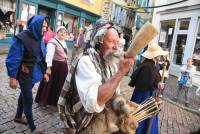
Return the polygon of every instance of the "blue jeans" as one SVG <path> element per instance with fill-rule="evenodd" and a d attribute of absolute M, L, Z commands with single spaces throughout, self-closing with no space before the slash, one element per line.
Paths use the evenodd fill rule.
<path fill-rule="evenodd" d="M 21 92 L 18 99 L 18 103 L 16 115 L 15 117 L 17 118 L 21 118 L 24 111 L 24 113 L 28 122 L 29 126 L 31 130 L 32 133 L 36 128 L 36 126 L 34 125 L 32 109 L 33 100 L 32 89 L 34 85 L 33 83 L 32 85 L 32 79 L 29 77 L 28 77 L 22 81 L 19 81 L 20 89 L 21 87 Z"/>

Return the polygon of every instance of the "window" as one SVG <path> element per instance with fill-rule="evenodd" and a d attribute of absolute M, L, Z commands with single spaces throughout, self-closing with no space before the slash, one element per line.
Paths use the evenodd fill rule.
<path fill-rule="evenodd" d="M 36 7 L 32 5 L 30 5 L 29 8 L 29 18 L 30 18 L 35 15 L 36 11 Z"/>
<path fill-rule="evenodd" d="M 65 24 L 68 31 L 68 32 L 72 33 L 76 33 L 78 29 L 78 18 L 79 17 L 68 14 L 64 14 L 64 18 L 63 23 Z"/>
<path fill-rule="evenodd" d="M 200 18 L 199 20 L 199 24 L 197 33 L 196 42 L 194 50 L 193 58 L 194 60 L 194 64 L 196 67 L 197 71 L 200 71 Z"/>
<path fill-rule="evenodd" d="M 28 4 L 24 3 L 22 5 L 21 17 L 21 21 L 26 22 L 28 18 Z"/>
<path fill-rule="evenodd" d="M 62 24 L 63 13 L 58 13 L 57 22 L 57 27 L 61 26 Z"/>
<path fill-rule="evenodd" d="M 183 54 L 185 47 L 187 39 L 187 35 L 177 35 L 177 38 L 175 50 L 173 59 L 173 63 L 178 64 L 176 65 L 181 65 L 182 63 L 183 55 L 185 54 Z"/>
<path fill-rule="evenodd" d="M 164 20 L 162 21 L 161 22 L 161 30 L 159 38 L 159 44 L 162 48 L 166 48 L 170 51 L 171 49 L 172 41 L 174 33 L 175 24 L 175 20 Z"/>
<path fill-rule="evenodd" d="M 23 3 L 22 6 L 21 16 L 21 20 L 25 26 L 26 24 L 26 23 L 28 20 L 30 18 L 34 15 L 36 14 L 36 6 L 26 3 Z"/>
<path fill-rule="evenodd" d="M 0 40 L 12 35 L 14 33 L 15 25 L 16 22 L 15 21 L 16 15 L 15 17 L 16 13 L 16 4 L 17 0 L 0 0 Z"/>
<path fill-rule="evenodd" d="M 188 30 L 190 21 L 190 19 L 183 19 L 179 20 L 179 30 Z"/>

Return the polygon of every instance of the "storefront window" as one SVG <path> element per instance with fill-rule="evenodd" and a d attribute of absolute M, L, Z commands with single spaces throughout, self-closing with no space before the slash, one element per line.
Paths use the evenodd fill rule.
<path fill-rule="evenodd" d="M 85 27 L 87 27 L 92 24 L 92 21 L 88 20 L 85 20 Z"/>
<path fill-rule="evenodd" d="M 56 21 L 56 16 L 55 18 L 56 14 L 56 10 L 51 8 L 40 5 L 38 5 L 38 15 L 46 16 L 47 18 L 46 19 L 48 23 L 48 27 L 49 25 L 53 30 L 54 31 L 56 30 L 52 28 L 54 28 L 54 25 Z"/>
<path fill-rule="evenodd" d="M 178 64 L 176 65 L 181 65 L 182 63 L 183 56 L 184 54 L 183 53 L 186 45 L 187 35 L 177 35 L 177 38 L 175 50 L 173 59 L 173 63 Z"/>
<path fill-rule="evenodd" d="M 190 21 L 190 19 L 180 19 L 182 20 L 178 20 L 180 21 L 179 24 L 179 30 L 188 30 Z"/>
<path fill-rule="evenodd" d="M 161 30 L 159 38 L 159 45 L 163 48 L 165 48 L 169 50 L 170 51 L 171 49 L 172 41 L 174 33 L 175 24 L 175 20 L 163 20 L 165 21 L 161 21 Z"/>
<path fill-rule="evenodd" d="M 80 27 L 84 27 L 85 25 L 85 18 L 80 18 Z"/>
<path fill-rule="evenodd" d="M 31 5 L 30 4 L 29 11 L 29 18 L 30 18 L 35 15 L 36 11 L 36 7 Z"/>
<path fill-rule="evenodd" d="M 64 14 L 63 24 L 64 24 L 69 32 L 70 33 L 76 33 L 78 29 L 78 17 L 76 16 L 70 15 L 68 14 Z"/>
<path fill-rule="evenodd" d="M 63 16 L 62 18 L 63 14 L 64 13 L 58 13 L 57 24 L 57 26 L 61 26 L 62 24 L 62 20 Z"/>
<path fill-rule="evenodd" d="M 28 4 L 24 3 L 22 5 L 21 18 L 21 22 L 22 20 L 25 24 L 28 18 Z"/>
<path fill-rule="evenodd" d="M 5 38 L 14 34 L 15 20 L 16 22 L 15 18 L 16 12 L 16 4 L 17 0 L 0 0 L 0 40 Z"/>
<path fill-rule="evenodd" d="M 199 24 L 197 33 L 196 42 L 194 50 L 193 58 L 194 60 L 194 65 L 196 66 L 196 70 L 199 71 L 200 71 L 200 18 L 199 20 Z"/>
<path fill-rule="evenodd" d="M 30 18 L 36 14 L 36 6 L 32 5 L 28 3 L 24 3 L 22 4 L 21 17 L 21 22 L 20 20 L 21 26 L 22 24 L 25 28 L 27 23 L 27 22 L 29 18 Z"/>

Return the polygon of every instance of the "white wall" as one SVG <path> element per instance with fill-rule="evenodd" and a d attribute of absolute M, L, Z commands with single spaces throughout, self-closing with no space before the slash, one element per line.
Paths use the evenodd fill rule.
<path fill-rule="evenodd" d="M 164 7 L 158 8 L 157 7 L 157 11 L 162 11 L 166 10 L 179 8 L 182 7 L 186 7 L 200 4 L 200 0 L 190 0 L 176 4 Z M 176 2 L 181 0 L 155 0 L 156 3 L 154 4 L 158 6 L 159 5 L 163 5 Z"/>

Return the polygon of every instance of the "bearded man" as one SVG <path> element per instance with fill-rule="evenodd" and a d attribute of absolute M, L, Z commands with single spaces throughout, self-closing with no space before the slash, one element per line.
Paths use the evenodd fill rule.
<path fill-rule="evenodd" d="M 134 64 L 134 59 L 122 56 L 119 61 L 118 66 L 113 62 L 113 57 L 118 48 L 119 38 L 117 30 L 111 25 L 108 23 L 102 26 L 98 30 L 95 35 L 93 39 L 94 48 L 90 48 L 81 56 L 73 61 L 70 73 L 67 77 L 66 81 L 60 96 L 58 103 L 58 109 L 62 120 L 67 128 L 66 133 L 94 134 L 102 134 L 109 133 L 108 131 L 106 115 L 106 109 L 111 106 L 108 104 L 115 94 L 119 94 L 120 91 L 119 86 L 120 82 L 124 76 Z"/>

